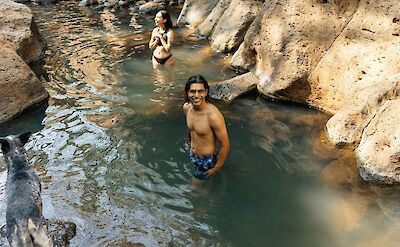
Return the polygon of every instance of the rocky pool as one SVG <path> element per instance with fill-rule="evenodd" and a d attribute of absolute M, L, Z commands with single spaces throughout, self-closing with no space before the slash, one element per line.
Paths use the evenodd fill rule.
<path fill-rule="evenodd" d="M 255 95 L 248 95 L 230 103 L 214 102 L 224 114 L 232 146 L 227 162 L 220 174 L 208 182 L 206 192 L 199 194 L 191 190 L 191 166 L 185 150 L 187 132 L 182 111 L 184 82 L 192 74 L 203 74 L 211 83 L 236 76 L 228 67 L 230 56 L 214 53 L 205 41 L 187 38 L 184 28 L 176 30 L 178 37 L 173 52 L 177 63 L 171 71 L 154 71 L 151 65 L 151 53 L 146 46 L 154 24 L 152 15 L 137 15 L 126 9 L 115 10 L 82 8 L 75 1 L 62 1 L 56 5 L 31 6 L 37 23 L 48 44 L 45 61 L 34 66 L 36 73 L 44 80 L 51 97 L 48 103 L 5 125 L 0 126 L 0 136 L 30 131 L 35 134 L 27 145 L 30 160 L 42 179 L 45 218 L 69 220 L 77 225 L 77 236 L 71 241 L 73 246 L 189 246 L 394 246 L 398 241 L 399 194 L 396 187 L 385 187 L 368 184 L 360 180 L 351 150 L 340 150 L 331 146 L 326 138 L 324 126 L 329 116 L 303 106 L 271 101 Z M 0 222 L 4 226 L 6 201 L 4 194 L 7 171 L 1 157 Z M 174 22 L 179 10 L 171 10 Z"/>

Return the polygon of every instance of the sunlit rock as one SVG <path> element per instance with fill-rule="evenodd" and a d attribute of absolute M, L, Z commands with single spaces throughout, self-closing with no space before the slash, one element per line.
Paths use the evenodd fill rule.
<path fill-rule="evenodd" d="M 233 55 L 231 61 L 230 67 L 236 71 L 238 73 L 244 73 L 249 72 L 251 68 L 255 67 L 256 61 L 256 55 L 254 50 L 248 50 L 245 45 L 245 42 L 242 42 L 238 49 Z M 248 52 L 249 54 L 248 55 L 244 54 L 244 53 Z"/>
<path fill-rule="evenodd" d="M 261 1 L 253 0 L 232 0 L 229 6 L 218 21 L 210 37 L 210 42 L 213 48 L 218 51 L 226 52 L 230 52 L 236 50 L 242 42 L 249 26 L 261 9 L 262 3 Z"/>
<path fill-rule="evenodd" d="M 9 1 L 3 1 L 0 5 L 0 44 L 0 55 L 0 123 L 9 120 L 18 115 L 28 108 L 40 103 L 48 98 L 48 94 L 36 76 L 26 63 L 36 60 L 41 56 L 45 45 L 36 29 L 30 9 L 24 5 Z"/>
<path fill-rule="evenodd" d="M 27 63 L 37 60 L 44 55 L 44 49 L 46 44 L 39 32 L 33 19 L 33 16 L 31 10 L 23 4 L 19 4 L 8 0 L 3 0 L 0 5 L 0 34 L 8 41 L 12 43 L 19 56 Z"/>
<path fill-rule="evenodd" d="M 118 5 L 119 0 L 106 0 L 108 1 L 104 1 L 104 6 L 107 7 L 113 7 Z"/>
<path fill-rule="evenodd" d="M 356 145 L 360 142 L 361 136 L 365 128 L 376 114 L 380 106 L 388 100 L 398 97 L 400 94 L 400 85 L 399 87 L 400 77 L 395 77 L 391 79 L 383 78 L 387 80 L 376 81 L 376 83 L 366 83 L 366 86 L 352 90 L 350 95 L 346 103 L 327 123 L 327 129 L 331 140 L 334 144 L 339 146 L 346 145 Z"/>
<path fill-rule="evenodd" d="M 313 89 L 307 79 L 312 70 L 318 63 L 321 58 L 330 47 L 340 33 L 352 17 L 357 7 L 357 1 L 335 2 L 324 3 L 311 0 L 302 1 L 292 0 L 286 0 L 274 5 L 266 4 L 263 7 L 261 20 L 255 20 L 245 37 L 250 45 L 247 49 L 254 49 L 243 54 L 256 54 L 256 72 L 261 80 L 259 83 L 259 89 L 262 93 L 274 97 L 299 102 L 307 102 Z"/>
<path fill-rule="evenodd" d="M 139 12 L 143 13 L 154 14 L 158 12 L 160 10 L 165 9 L 165 3 L 161 2 L 151 1 L 152 2 L 148 2 L 142 5 L 140 5 L 139 10 Z"/>
<path fill-rule="evenodd" d="M 98 4 L 98 1 L 96 0 L 83 0 L 79 2 L 79 6 L 84 7 L 84 6 L 88 6 L 96 4 Z"/>
<path fill-rule="evenodd" d="M 390 184 L 400 182 L 400 124 L 399 120 L 400 112 L 400 99 L 389 100 L 384 103 L 368 125 L 364 130 L 358 150 L 360 175 L 362 176 L 364 180 L 372 182 Z"/>
<path fill-rule="evenodd" d="M 332 45 L 328 52 L 324 55 L 312 73 L 309 79 L 312 89 L 312 93 L 309 98 L 309 103 L 334 113 L 343 107 L 347 107 L 349 101 L 353 101 L 354 93 L 362 88 L 372 87 L 377 86 L 399 72 L 398 65 L 400 57 L 400 46 L 398 34 L 399 32 L 398 14 L 400 9 L 400 5 L 398 1 L 393 0 L 384 2 L 368 1 L 360 1 L 358 8 L 354 16 Z"/>
<path fill-rule="evenodd" d="M 223 14 L 230 4 L 232 0 L 220 0 L 214 8 L 213 8 L 211 13 L 207 16 L 205 20 L 200 23 L 197 28 L 199 34 L 202 35 L 207 36 L 211 35 L 211 33 Z"/>
<path fill-rule="evenodd" d="M 0 42 L 2 43 L 0 60 L 0 123 L 9 120 L 22 112 L 26 109 L 47 99 L 48 98 L 48 94 L 43 87 L 41 83 L 33 72 L 29 67 L 16 52 L 13 44 L 5 40 L 0 37 Z"/>
<path fill-rule="evenodd" d="M 194 0 L 186 0 L 184 3 L 183 7 L 177 20 L 177 24 L 180 25 L 188 25 L 192 27 L 197 27 L 200 23 L 204 21 L 211 12 L 218 2 L 218 0 L 200 0 L 202 1 Z"/>

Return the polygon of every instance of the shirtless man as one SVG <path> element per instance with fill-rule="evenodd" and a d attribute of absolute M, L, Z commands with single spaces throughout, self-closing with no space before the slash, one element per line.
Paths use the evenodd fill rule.
<path fill-rule="evenodd" d="M 186 98 L 186 102 L 183 106 L 183 110 L 186 116 L 186 122 L 189 130 L 190 148 L 189 156 L 195 168 L 194 173 L 193 185 L 198 184 L 200 180 L 205 180 L 209 177 L 216 174 L 219 169 L 223 166 L 230 148 L 230 143 L 223 115 L 221 113 L 216 106 L 215 106 L 208 101 L 208 96 L 209 86 L 206 80 L 200 75 L 189 77 L 185 86 Z M 219 142 L 220 146 L 219 154 L 217 152 L 217 142 Z"/>

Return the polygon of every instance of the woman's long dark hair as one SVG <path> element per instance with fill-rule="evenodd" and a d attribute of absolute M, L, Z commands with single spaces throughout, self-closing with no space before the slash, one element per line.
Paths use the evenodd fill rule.
<path fill-rule="evenodd" d="M 164 20 L 166 20 L 164 24 L 165 26 L 165 30 L 167 30 L 173 27 L 173 26 L 169 13 L 165 10 L 161 10 L 160 9 L 159 14 L 160 12 Z"/>
<path fill-rule="evenodd" d="M 205 98 L 205 101 L 208 102 L 210 101 L 209 94 L 209 85 L 205 78 L 203 76 L 199 75 L 194 75 L 196 76 L 191 76 L 187 81 L 185 85 L 185 102 L 190 102 L 188 96 L 188 92 L 190 89 L 191 84 L 198 83 L 199 83 L 203 84 L 205 89 L 207 90 L 207 94 Z"/>

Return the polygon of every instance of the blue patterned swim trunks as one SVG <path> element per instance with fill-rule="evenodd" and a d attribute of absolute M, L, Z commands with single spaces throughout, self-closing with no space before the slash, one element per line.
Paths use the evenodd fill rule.
<path fill-rule="evenodd" d="M 203 180 L 209 179 L 206 173 L 207 171 L 215 166 L 217 159 L 217 154 L 210 155 L 206 156 L 200 156 L 193 154 L 191 150 L 190 150 L 189 154 L 191 162 L 192 162 L 194 166 L 194 170 L 193 175 L 196 179 Z"/>

